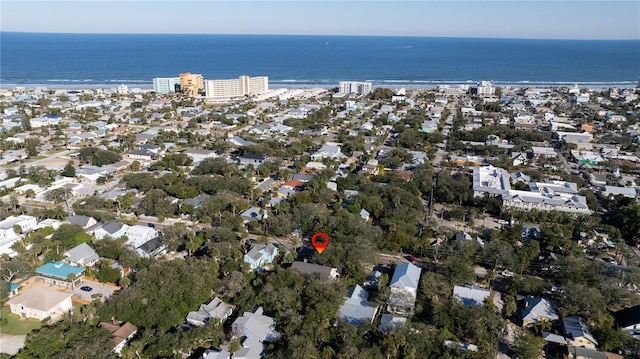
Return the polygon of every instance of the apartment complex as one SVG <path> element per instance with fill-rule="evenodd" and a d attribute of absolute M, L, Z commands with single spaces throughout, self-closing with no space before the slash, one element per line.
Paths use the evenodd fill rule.
<path fill-rule="evenodd" d="M 264 93 L 268 91 L 268 76 L 251 77 L 244 75 L 236 79 L 231 79 L 209 80 L 205 81 L 205 96 L 211 98 L 237 98 L 249 95 L 254 95 Z"/>
<path fill-rule="evenodd" d="M 180 85 L 180 77 L 166 78 L 162 78 L 158 77 L 153 79 L 153 92 L 160 94 L 167 94 L 176 92 L 176 87 Z"/>
<path fill-rule="evenodd" d="M 194 96 L 200 93 L 204 90 L 204 80 L 202 74 L 192 74 L 187 72 L 179 74 L 180 84 L 180 88 L 183 93 L 189 96 Z"/>
<path fill-rule="evenodd" d="M 340 91 L 338 92 L 345 94 L 351 94 L 366 95 L 372 91 L 372 82 L 360 82 L 348 81 L 344 81 L 339 83 L 339 87 Z"/>
<path fill-rule="evenodd" d="M 495 89 L 493 81 L 482 81 L 478 83 L 477 90 L 477 94 L 480 96 L 493 96 L 495 93 L 496 87 Z"/>
<path fill-rule="evenodd" d="M 474 198 L 489 196 L 500 197 L 505 208 L 517 208 L 525 210 L 536 209 L 534 210 L 550 211 L 554 210 L 563 212 L 579 214 L 592 214 L 587 204 L 586 197 L 578 195 L 579 191 L 576 183 L 563 181 L 551 180 L 544 182 L 528 182 L 529 191 L 517 190 L 512 189 L 510 181 L 513 177 L 507 170 L 490 166 L 479 166 L 473 168 L 473 184 Z"/>

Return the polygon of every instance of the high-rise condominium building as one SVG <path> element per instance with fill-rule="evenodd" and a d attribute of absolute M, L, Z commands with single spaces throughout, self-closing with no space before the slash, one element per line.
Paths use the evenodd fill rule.
<path fill-rule="evenodd" d="M 215 98 L 234 98 L 263 93 L 268 91 L 268 76 L 251 77 L 244 75 L 237 79 L 205 80 L 205 93 L 206 97 Z"/>
<path fill-rule="evenodd" d="M 491 96 L 495 94 L 496 87 L 495 89 L 493 81 L 481 81 L 478 83 L 477 90 L 477 94 L 480 96 Z"/>
<path fill-rule="evenodd" d="M 353 94 L 366 95 L 372 91 L 372 82 L 360 82 L 348 81 L 344 81 L 339 83 L 339 88 L 341 93 L 348 94 Z"/>
<path fill-rule="evenodd" d="M 189 96 L 194 96 L 200 93 L 204 90 L 204 80 L 202 74 L 192 74 L 188 72 L 186 73 L 181 73 L 179 79 L 180 77 L 180 88 L 183 93 Z"/>
<path fill-rule="evenodd" d="M 180 84 L 180 77 L 176 77 L 172 78 L 153 78 L 153 92 L 160 94 L 165 94 L 172 93 L 176 91 L 176 86 Z"/>

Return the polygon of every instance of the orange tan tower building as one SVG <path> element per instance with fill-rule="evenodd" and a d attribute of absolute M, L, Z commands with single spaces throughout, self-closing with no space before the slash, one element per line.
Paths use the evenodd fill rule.
<path fill-rule="evenodd" d="M 180 80 L 180 88 L 183 93 L 189 96 L 195 96 L 200 93 L 204 91 L 204 80 L 202 74 L 192 74 L 187 72 L 179 74 Z"/>

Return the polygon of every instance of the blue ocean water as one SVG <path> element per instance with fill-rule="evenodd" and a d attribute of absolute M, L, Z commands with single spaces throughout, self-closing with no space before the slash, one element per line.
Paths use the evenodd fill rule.
<path fill-rule="evenodd" d="M 40 84 L 47 86 L 70 85 L 126 84 L 149 88 L 153 77 L 174 77 L 183 72 L 202 73 L 206 79 L 236 78 L 241 75 L 269 76 L 270 85 L 314 85 L 329 87 L 346 80 L 373 81 L 375 85 L 428 87 L 440 84 L 455 84 L 493 79 L 498 84 L 562 85 L 582 84 L 588 86 L 634 86 L 640 74 L 640 40 L 608 41 L 401 37 L 253 35 L 173 35 L 113 34 L 53 34 L 0 32 L 0 86 Z"/>

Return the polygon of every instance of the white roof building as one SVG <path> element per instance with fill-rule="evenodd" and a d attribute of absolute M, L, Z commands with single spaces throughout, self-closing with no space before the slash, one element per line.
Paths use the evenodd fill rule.
<path fill-rule="evenodd" d="M 474 196 L 479 197 L 488 194 L 492 196 L 504 195 L 511 189 L 510 182 L 510 176 L 509 172 L 503 169 L 492 166 L 473 167 L 473 184 Z"/>
<path fill-rule="evenodd" d="M 73 307 L 71 301 L 72 293 L 53 290 L 37 286 L 31 286 L 28 290 L 13 298 L 6 302 L 10 305 L 11 312 L 24 318 L 34 318 L 40 320 L 50 317 L 52 320 L 56 320 Z"/>
<path fill-rule="evenodd" d="M 365 322 L 373 323 L 374 320 L 379 308 L 377 305 L 368 301 L 368 292 L 359 285 L 355 285 L 350 288 L 344 304 L 339 308 L 339 317 L 347 323 L 355 325 L 359 325 Z"/>
<path fill-rule="evenodd" d="M 521 314 L 523 326 L 528 326 L 536 323 L 541 320 L 553 321 L 560 319 L 552 303 L 546 299 L 529 296 L 524 298 L 525 308 L 521 310 Z"/>
<path fill-rule="evenodd" d="M 390 283 L 391 293 L 388 302 L 388 307 L 389 311 L 404 314 L 412 313 L 417 295 L 417 290 L 420 278 L 421 269 L 411 263 L 402 263 L 397 265 Z"/>
<path fill-rule="evenodd" d="M 486 289 L 479 288 L 471 285 L 465 286 L 454 286 L 453 293 L 453 297 L 461 301 L 465 306 L 470 307 L 474 307 L 484 305 L 485 300 L 490 297 L 490 291 Z"/>

